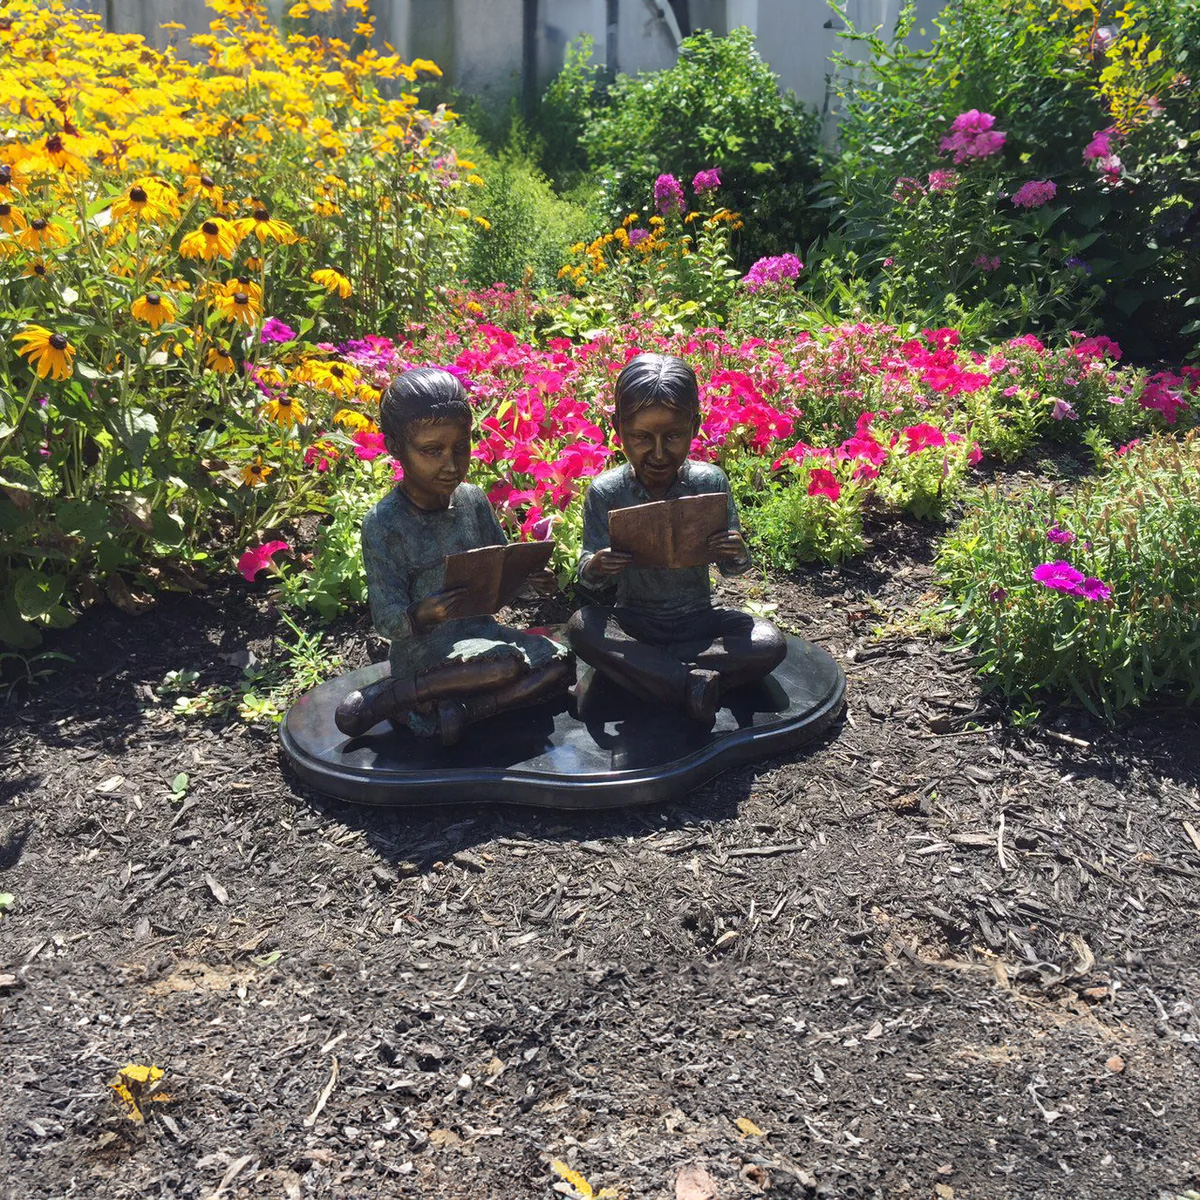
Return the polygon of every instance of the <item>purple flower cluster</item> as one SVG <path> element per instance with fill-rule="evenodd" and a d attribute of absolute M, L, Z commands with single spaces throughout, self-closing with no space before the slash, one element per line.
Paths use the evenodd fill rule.
<path fill-rule="evenodd" d="M 769 284 L 781 284 L 786 280 L 795 280 L 803 268 L 803 264 L 796 255 L 788 253 L 779 256 L 763 257 L 756 261 L 743 278 L 743 283 L 747 291 L 752 294 Z"/>
<path fill-rule="evenodd" d="M 1006 142 L 1006 134 L 993 129 L 996 119 L 993 115 L 973 109 L 960 114 L 951 125 L 950 132 L 940 141 L 940 149 L 945 152 L 953 151 L 955 165 L 973 158 L 982 159 L 998 153 Z"/>
<path fill-rule="evenodd" d="M 629 230 L 628 236 L 630 246 L 636 246 L 650 236 L 650 231 L 646 229 L 638 227 L 634 227 Z"/>
<path fill-rule="evenodd" d="M 936 169 L 928 173 L 928 188 L 930 192 L 935 193 L 948 192 L 954 190 L 960 180 L 959 174 L 951 169 Z"/>
<path fill-rule="evenodd" d="M 1112 140 L 1119 136 L 1114 126 L 1107 129 L 1095 132 L 1092 139 L 1082 152 L 1085 161 L 1092 163 L 1105 175 L 1106 181 L 1113 185 L 1120 181 L 1122 169 L 1122 161 L 1115 151 Z"/>
<path fill-rule="evenodd" d="M 973 265 L 982 270 L 989 272 L 999 269 L 1001 262 L 999 256 L 994 255 L 990 256 L 983 254 L 979 254 L 973 262 Z"/>
<path fill-rule="evenodd" d="M 706 199 L 708 194 L 718 189 L 721 185 L 720 173 L 718 168 L 710 168 L 697 172 L 692 181 L 692 189 L 700 199 Z"/>
<path fill-rule="evenodd" d="M 681 214 L 685 211 L 685 201 L 682 187 L 677 179 L 671 174 L 660 174 L 654 183 L 654 202 L 657 210 L 661 215 L 666 216 L 672 213 Z"/>
<path fill-rule="evenodd" d="M 1068 530 L 1064 530 L 1057 525 L 1054 525 L 1047 530 L 1047 539 L 1055 544 L 1070 545 L 1076 540 L 1075 534 Z"/>
<path fill-rule="evenodd" d="M 1031 180 L 1022 185 L 1012 196 L 1012 202 L 1014 206 L 1028 208 L 1040 208 L 1055 197 L 1057 190 L 1057 186 L 1053 181 L 1045 180 Z"/>
<path fill-rule="evenodd" d="M 260 343 L 282 343 L 294 340 L 298 333 L 284 322 L 274 317 L 269 317 L 264 321 L 260 334 Z"/>
<path fill-rule="evenodd" d="M 1058 560 L 1041 564 L 1033 569 L 1032 574 L 1034 581 L 1048 588 L 1091 601 L 1104 601 L 1111 597 L 1111 587 L 1094 576 L 1085 576 L 1065 560 Z"/>

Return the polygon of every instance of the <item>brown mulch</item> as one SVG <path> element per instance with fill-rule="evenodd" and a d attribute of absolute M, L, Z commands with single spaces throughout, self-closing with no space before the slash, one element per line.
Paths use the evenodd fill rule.
<path fill-rule="evenodd" d="M 1200 718 L 1183 710 L 1145 711 L 1113 731 L 1070 709 L 1019 730 L 980 692 L 966 659 L 912 629 L 912 608 L 931 586 L 929 535 L 903 526 L 889 530 L 871 562 L 737 589 L 776 602 L 779 623 L 827 646 L 847 667 L 851 700 L 844 724 L 807 754 L 731 771 L 671 805 L 593 815 L 473 806 L 450 795 L 444 810 L 360 810 L 307 793 L 282 765 L 274 734 L 239 722 L 177 719 L 153 692 L 169 670 L 193 668 L 205 683 L 232 681 L 248 649 L 264 658 L 281 628 L 263 593 L 242 589 L 166 601 L 139 619 L 97 609 L 56 643 L 77 665 L 8 701 L 0 744 L 0 890 L 16 897 L 0 924 L 0 1197 L 555 1197 L 552 1158 L 625 1198 L 677 1196 L 748 1197 L 1133 1198 L 1181 1192 L 1200 1183 L 1195 1114 L 1199 1109 Z M 161 1090 L 136 1123 L 107 1083 L 128 1062 L 164 1067 Z M 367 652 L 361 619 L 335 631 L 351 666 Z"/>

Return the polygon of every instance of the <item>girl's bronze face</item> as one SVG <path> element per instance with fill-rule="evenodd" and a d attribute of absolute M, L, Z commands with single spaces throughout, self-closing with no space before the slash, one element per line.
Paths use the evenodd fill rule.
<path fill-rule="evenodd" d="M 699 429 L 699 415 L 656 404 L 642 408 L 619 420 L 617 430 L 625 454 L 638 480 L 652 497 L 661 498 L 676 480 L 680 468 L 688 456 L 691 444 Z"/>
<path fill-rule="evenodd" d="M 448 508 L 454 490 L 467 478 L 471 458 L 472 440 L 470 426 L 454 421 L 416 422 L 409 429 L 405 438 L 397 444 L 394 438 L 388 440 L 388 449 L 403 467 L 402 489 L 413 503 L 423 509 Z"/>

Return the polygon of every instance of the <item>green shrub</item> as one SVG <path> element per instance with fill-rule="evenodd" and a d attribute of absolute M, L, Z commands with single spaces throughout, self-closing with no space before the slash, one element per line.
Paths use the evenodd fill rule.
<path fill-rule="evenodd" d="M 987 686 L 1013 696 L 1044 690 L 1072 695 L 1093 712 L 1107 717 L 1160 693 L 1196 702 L 1200 693 L 1200 440 L 1194 431 L 1181 440 L 1157 437 L 1111 456 L 1105 472 L 1065 496 L 1040 486 L 1011 496 L 989 489 L 939 549 L 938 570 L 951 595 L 957 636 L 973 650 Z"/>
<path fill-rule="evenodd" d="M 530 132 L 537 141 L 541 168 L 559 192 L 568 191 L 577 186 L 587 170 L 587 158 L 581 140 L 588 123 L 604 103 L 599 69 L 592 61 L 593 39 L 586 34 L 568 44 L 563 67 L 548 86 L 530 123 Z"/>
<path fill-rule="evenodd" d="M 743 27 L 722 38 L 705 30 L 684 40 L 677 63 L 671 68 L 634 77 L 619 76 L 610 90 L 608 107 L 593 116 L 582 137 L 592 171 L 602 176 L 603 200 L 609 218 L 619 220 L 631 210 L 645 214 L 657 175 L 670 172 L 686 183 L 700 170 L 716 167 L 721 171 L 720 201 L 740 211 L 744 217 L 743 259 L 790 249 L 820 233 L 815 212 L 807 205 L 807 191 L 818 179 L 819 122 L 815 111 L 805 108 L 791 92 L 780 93 L 776 77 L 755 49 L 753 35 Z"/>
<path fill-rule="evenodd" d="M 963 303 L 991 302 L 1005 328 L 1080 324 L 1093 304 L 1102 327 L 1121 330 L 1121 341 L 1139 358 L 1173 357 L 1186 353 L 1200 295 L 1200 226 L 1193 215 L 1200 196 L 1200 111 L 1194 84 L 1200 70 L 1200 0 L 1136 0 L 1122 5 L 1103 0 L 962 0 L 943 9 L 931 49 L 913 52 L 901 44 L 913 17 L 910 5 L 893 42 L 851 33 L 870 50 L 869 63 L 850 72 L 840 133 L 841 156 L 827 182 L 842 240 L 860 255 L 878 285 L 891 280 L 906 302 L 936 309 L 951 294 Z M 963 158 L 939 149 L 956 118 L 974 109 L 992 116 L 1005 141 L 990 154 Z M 1057 188 L 1052 200 L 1033 208 L 1013 204 L 1020 187 L 1045 180 Z"/>

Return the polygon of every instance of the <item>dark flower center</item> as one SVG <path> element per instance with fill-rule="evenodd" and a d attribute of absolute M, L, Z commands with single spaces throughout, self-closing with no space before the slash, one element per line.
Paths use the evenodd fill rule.
<path fill-rule="evenodd" d="M 235 304 L 242 306 L 248 305 L 249 299 L 248 294 L 242 291 L 238 291 L 233 294 L 232 298 Z"/>
<path fill-rule="evenodd" d="M 129 196 L 130 200 L 136 203 L 145 203 L 148 198 L 146 191 L 141 186 L 135 186 L 130 189 Z"/>
<path fill-rule="evenodd" d="M 12 174 L 11 165 L 7 164 L 0 164 L 0 185 L 6 186 L 11 182 Z"/>
<path fill-rule="evenodd" d="M 157 306 L 161 304 L 161 296 L 157 293 L 148 293 L 145 298 L 147 303 L 152 306 Z"/>
<path fill-rule="evenodd" d="M 257 221 L 266 221 L 270 220 L 270 212 L 265 208 L 260 207 L 253 210 L 253 218 Z"/>
<path fill-rule="evenodd" d="M 284 396 L 278 400 L 278 404 L 282 407 L 290 407 L 291 401 L 289 397 Z"/>
<path fill-rule="evenodd" d="M 205 221 L 201 228 L 203 233 L 209 236 L 216 236 L 219 232 L 219 228 L 214 221 Z"/>
<path fill-rule="evenodd" d="M 251 473 L 256 475 L 261 473 L 263 469 L 262 464 L 253 464 L 250 468 Z"/>
<path fill-rule="evenodd" d="M 68 344 L 68 340 L 65 335 L 56 332 L 52 334 L 49 339 L 50 346 L 56 350 L 61 351 L 65 349 Z"/>
<path fill-rule="evenodd" d="M 345 373 L 344 368 L 337 364 L 333 364 L 330 369 L 330 374 L 334 377 L 339 379 L 343 377 Z"/>
<path fill-rule="evenodd" d="M 7 203 L 0 203 L 0 217 L 6 217 L 10 215 L 11 211 L 11 205 Z"/>
<path fill-rule="evenodd" d="M 209 175 L 203 173 L 200 177 L 201 185 L 206 188 L 211 188 L 215 186 L 214 181 Z"/>
<path fill-rule="evenodd" d="M 246 287 L 251 283 L 250 276 L 237 276 L 237 282 Z"/>
<path fill-rule="evenodd" d="M 44 264 L 39 263 L 34 265 L 33 269 L 34 275 L 43 276 L 47 273 L 47 269 Z"/>
<path fill-rule="evenodd" d="M 35 218 L 30 224 L 31 228 L 39 232 L 47 227 L 47 221 L 43 218 Z"/>
<path fill-rule="evenodd" d="M 59 153 L 63 151 L 63 144 L 60 135 L 54 134 L 47 138 L 45 147 L 48 152 L 55 153 Z"/>

